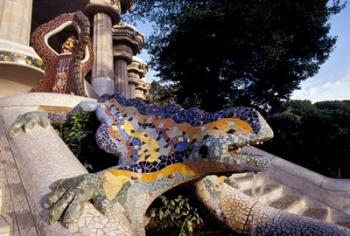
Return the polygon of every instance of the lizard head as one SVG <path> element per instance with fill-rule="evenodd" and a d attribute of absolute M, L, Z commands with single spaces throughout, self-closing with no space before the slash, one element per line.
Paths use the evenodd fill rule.
<path fill-rule="evenodd" d="M 256 172 L 266 170 L 270 164 L 270 160 L 263 156 L 247 152 L 243 147 L 251 145 L 259 145 L 273 137 L 273 131 L 259 112 L 251 108 L 239 108 L 232 117 L 221 118 L 214 122 L 216 124 L 207 125 L 206 135 L 200 140 L 196 142 L 193 146 L 190 158 L 206 160 L 212 162 L 221 163 L 229 166 L 235 172 L 244 172 L 249 171 Z"/>

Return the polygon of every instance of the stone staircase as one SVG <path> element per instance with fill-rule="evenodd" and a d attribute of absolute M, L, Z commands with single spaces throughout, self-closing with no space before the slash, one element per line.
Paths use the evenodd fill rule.
<path fill-rule="evenodd" d="M 256 174 L 252 173 L 244 173 L 242 174 L 235 174 L 230 177 L 230 182 L 234 184 L 236 188 L 248 195 L 256 199 L 260 202 L 264 203 L 270 206 L 287 212 L 301 215 L 340 225 L 344 227 L 350 228 L 350 222 L 337 222 L 332 219 L 332 211 L 331 207 L 321 203 L 313 201 L 306 196 L 294 192 L 284 185 L 271 181 L 267 175 L 263 173 Z"/>

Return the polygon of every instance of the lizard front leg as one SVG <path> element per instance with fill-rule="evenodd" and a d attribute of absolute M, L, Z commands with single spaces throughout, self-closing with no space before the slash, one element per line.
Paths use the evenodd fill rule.
<path fill-rule="evenodd" d="M 194 176 L 187 176 L 180 174 L 176 174 L 173 176 L 164 176 L 156 180 L 148 182 L 138 178 L 138 174 L 124 171 L 117 167 L 100 172 L 92 174 L 87 174 L 64 180 L 60 180 L 53 185 L 53 190 L 48 199 L 48 204 L 50 208 L 49 221 L 53 223 L 62 219 L 63 225 L 68 225 L 76 223 L 82 214 L 82 210 L 87 201 L 91 201 L 96 208 L 102 213 L 105 214 L 112 210 L 115 204 L 121 205 L 125 210 L 124 214 L 128 217 L 138 235 L 145 235 L 144 226 L 145 228 L 145 221 L 144 217 L 147 209 L 154 200 L 160 195 L 175 186 L 192 180 Z"/>
<path fill-rule="evenodd" d="M 51 209 L 49 216 L 49 223 L 53 223 L 59 220 L 62 216 L 64 225 L 72 224 L 77 222 L 82 213 L 83 207 L 87 201 L 92 200 L 94 205 L 101 213 L 105 214 L 112 207 L 103 188 L 104 179 L 104 175 L 100 173 L 94 174 L 86 174 L 76 177 L 60 180 L 54 183 L 52 187 L 53 190 L 48 198 L 48 204 Z"/>
<path fill-rule="evenodd" d="M 19 116 L 17 118 L 10 128 L 9 135 L 13 138 L 22 131 L 26 132 L 32 129 L 36 124 L 46 129 L 50 124 L 55 124 L 64 123 L 68 119 L 77 113 L 81 111 L 88 112 L 92 112 L 96 110 L 98 105 L 96 101 L 82 101 L 75 107 L 66 115 L 60 115 L 52 113 L 43 112 L 35 111 L 26 113 Z"/>
<path fill-rule="evenodd" d="M 26 132 L 31 129 L 37 124 L 42 127 L 45 128 L 49 126 L 50 122 L 48 117 L 48 113 L 42 112 L 28 112 L 17 117 L 17 118 L 11 127 L 9 133 L 10 137 L 15 137 L 16 135 L 22 131 Z"/>
<path fill-rule="evenodd" d="M 113 167 L 107 170 L 96 173 L 82 175 L 71 178 L 58 180 L 52 186 L 52 191 L 48 197 L 48 206 L 50 209 L 49 218 L 49 222 L 53 223 L 62 219 L 64 225 L 68 226 L 68 225 L 76 223 L 80 217 L 85 204 L 89 201 L 91 201 L 98 211 L 99 210 L 103 215 L 111 211 L 117 203 L 119 195 L 126 190 L 133 180 L 128 176 L 119 176 L 113 173 L 114 170 L 118 170 L 118 167 Z"/>

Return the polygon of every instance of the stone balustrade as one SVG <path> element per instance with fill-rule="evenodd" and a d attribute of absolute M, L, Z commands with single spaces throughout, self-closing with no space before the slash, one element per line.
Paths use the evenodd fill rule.
<path fill-rule="evenodd" d="M 74 106 L 87 98 L 58 94 L 33 93 L 10 97 L 0 98 L 0 157 L 1 211 L 0 232 L 6 232 L 10 235 L 123 235 L 133 235 L 132 228 L 117 204 L 112 214 L 108 216 L 101 215 L 90 203 L 84 208 L 83 215 L 77 224 L 67 228 L 59 223 L 48 225 L 48 210 L 45 206 L 47 195 L 50 191 L 50 185 L 58 179 L 71 177 L 87 173 L 85 169 L 65 144 L 52 127 L 45 129 L 37 127 L 25 134 L 20 134 L 14 139 L 10 138 L 7 134 L 10 127 L 18 115 L 31 111 L 39 110 L 43 106 L 66 110 Z"/>
<path fill-rule="evenodd" d="M 271 182 L 283 185 L 289 191 L 306 197 L 309 204 L 315 204 L 319 203 L 328 206 L 331 212 L 331 217 L 333 222 L 350 222 L 350 179 L 336 179 L 327 177 L 300 166 L 261 150 L 254 147 L 247 147 L 246 149 L 250 152 L 263 155 L 271 159 L 271 166 L 265 174 L 264 172 L 265 177 Z"/>

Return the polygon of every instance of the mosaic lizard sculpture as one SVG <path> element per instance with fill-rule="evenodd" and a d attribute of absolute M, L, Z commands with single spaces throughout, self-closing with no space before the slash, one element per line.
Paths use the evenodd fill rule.
<path fill-rule="evenodd" d="M 97 209 L 104 213 L 110 209 L 115 202 L 119 202 L 125 209 L 125 213 L 134 226 L 139 236 L 144 234 L 144 216 L 147 209 L 154 199 L 166 191 L 180 184 L 197 179 L 211 173 L 229 172 L 260 171 L 268 167 L 269 161 L 257 155 L 241 152 L 240 148 L 246 145 L 259 143 L 272 138 L 273 132 L 266 122 L 258 112 L 251 108 L 239 107 L 230 108 L 213 113 L 207 113 L 196 108 L 186 110 L 175 104 L 166 106 L 147 105 L 143 101 L 136 99 L 129 100 L 117 95 L 103 96 L 96 102 L 82 102 L 68 114 L 68 117 L 80 110 L 89 111 L 95 111 L 101 124 L 96 133 L 96 141 L 102 149 L 119 157 L 119 165 L 98 173 L 84 175 L 59 181 L 55 183 L 48 202 L 51 207 L 50 222 L 58 221 L 62 216 L 64 224 L 71 224 L 77 221 L 81 214 L 84 203 L 91 200 Z M 29 130 L 37 123 L 44 127 L 49 125 L 48 117 L 58 118 L 43 112 L 29 112 L 17 118 L 9 133 L 13 136 L 23 130 Z M 230 148 L 233 152 L 229 153 Z"/>
<path fill-rule="evenodd" d="M 257 235 L 261 236 L 280 235 L 298 235 L 317 236 L 321 235 L 334 236 L 350 236 L 350 230 L 344 228 L 333 224 L 302 216 L 293 214 L 273 208 L 261 203 L 236 189 L 230 186 L 230 182 L 231 178 L 212 176 L 208 176 L 196 183 L 196 191 L 199 198 L 210 211 L 223 223 L 234 231 L 244 235 Z"/>
<path fill-rule="evenodd" d="M 84 78 L 91 69 L 93 64 L 94 59 L 92 45 L 90 39 L 90 24 L 88 19 L 82 12 L 78 11 L 79 12 L 63 14 L 48 22 L 40 26 L 33 32 L 32 39 L 32 44 L 35 50 L 42 59 L 46 68 L 44 77 L 40 79 L 38 83 L 30 92 L 53 92 L 58 93 L 73 94 L 81 96 L 87 96 Z M 78 35 L 78 39 L 72 36 L 67 39 L 63 45 L 61 54 L 59 54 L 48 45 L 48 38 L 62 30 L 69 25 L 73 25 L 77 29 Z"/>

